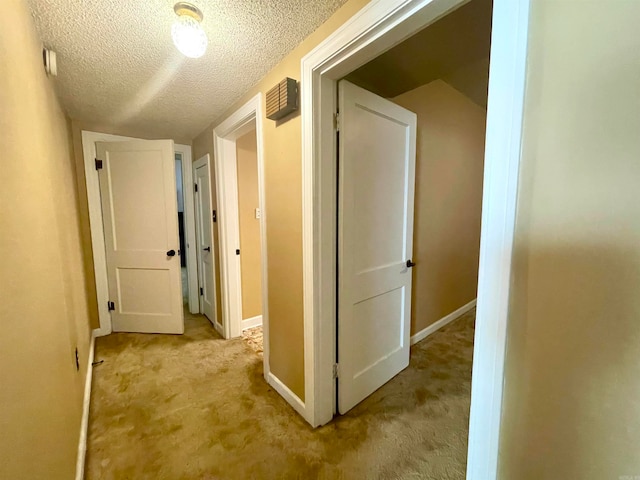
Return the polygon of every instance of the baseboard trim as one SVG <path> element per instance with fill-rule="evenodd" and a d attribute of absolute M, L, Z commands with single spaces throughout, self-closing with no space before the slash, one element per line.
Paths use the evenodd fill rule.
<path fill-rule="evenodd" d="M 410 342 L 413 345 L 421 341 L 441 328 L 452 322 L 472 309 L 476 306 L 476 298 L 470 302 L 425 328 L 411 337 Z"/>
<path fill-rule="evenodd" d="M 242 331 L 262 325 L 262 315 L 257 316 L 242 320 L 242 324 L 241 325 Z"/>
<path fill-rule="evenodd" d="M 113 332 L 109 330 L 101 328 L 97 328 L 92 331 L 92 335 L 95 339 L 96 338 L 109 335 Z"/>
<path fill-rule="evenodd" d="M 271 372 L 268 372 L 266 375 L 267 383 L 275 389 L 294 409 L 294 410 L 304 418 L 306 418 L 306 411 L 304 402 L 301 401 L 299 397 L 292 392 L 288 387 Z"/>
<path fill-rule="evenodd" d="M 83 480 L 84 476 L 84 470 L 87 446 L 88 426 L 92 381 L 92 375 L 95 347 L 95 341 L 96 337 L 102 336 L 99 328 L 92 331 L 89 351 L 87 368 L 86 373 L 83 406 L 77 457 L 76 472 L 75 480 Z"/>

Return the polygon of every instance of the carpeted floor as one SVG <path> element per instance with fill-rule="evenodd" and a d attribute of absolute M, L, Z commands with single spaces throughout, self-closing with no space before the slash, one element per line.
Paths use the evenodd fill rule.
<path fill-rule="evenodd" d="M 242 336 L 245 341 L 249 346 L 253 350 L 258 354 L 262 354 L 263 350 L 263 341 L 262 326 L 258 326 L 243 331 Z"/>
<path fill-rule="evenodd" d="M 261 357 L 243 338 L 223 341 L 204 317 L 186 314 L 186 331 L 184 335 L 113 334 L 96 340 L 96 359 L 105 362 L 94 368 L 85 479 L 167 479 L 171 480 L 258 479 L 463 479 L 465 471 L 475 310 L 472 311 L 412 348 L 410 366 L 346 415 L 319 429 L 311 429 L 263 379 Z"/>

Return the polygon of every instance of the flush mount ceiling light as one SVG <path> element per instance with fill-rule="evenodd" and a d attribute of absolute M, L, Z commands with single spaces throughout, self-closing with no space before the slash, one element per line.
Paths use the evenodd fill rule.
<path fill-rule="evenodd" d="M 175 45 L 180 52 L 186 56 L 192 58 L 199 58 L 205 53 L 208 41 L 206 34 L 202 28 L 201 23 L 203 16 L 202 12 L 192 4 L 185 2 L 177 2 L 174 7 L 174 11 L 179 16 L 172 26 L 172 37 Z"/>

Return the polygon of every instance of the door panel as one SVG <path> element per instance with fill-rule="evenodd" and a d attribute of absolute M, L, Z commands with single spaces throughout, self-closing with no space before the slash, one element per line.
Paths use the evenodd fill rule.
<path fill-rule="evenodd" d="M 212 214 L 210 180 L 210 170 L 209 163 L 202 159 L 194 164 L 194 181 L 197 186 L 197 191 L 195 195 L 198 257 L 200 286 L 202 290 L 200 298 L 200 309 L 221 334 L 222 326 L 216 317 L 215 286 L 215 248 L 213 244 L 212 229 Z"/>
<path fill-rule="evenodd" d="M 158 151 L 136 151 L 108 152 L 109 165 L 105 169 L 111 189 L 111 210 L 113 242 L 115 250 L 138 251 L 148 251 L 165 250 L 171 234 L 168 225 L 167 210 L 164 206 L 166 193 L 164 188 L 157 188 L 164 185 L 165 170 L 162 166 Z"/>
<path fill-rule="evenodd" d="M 170 289 L 171 281 L 169 270 L 160 270 L 125 268 L 117 268 L 116 272 L 119 289 L 119 298 L 120 309 L 123 313 L 134 314 L 143 314 L 147 313 L 156 314 L 169 314 L 172 310 Z"/>
<path fill-rule="evenodd" d="M 406 244 L 404 240 L 404 216 L 399 209 L 404 207 L 388 200 L 395 199 L 404 200 L 406 184 L 405 178 L 407 165 L 402 161 L 394 162 L 389 160 L 398 156 L 398 145 L 406 146 L 407 140 L 407 126 L 382 115 L 383 113 L 371 111 L 360 105 L 355 105 L 348 118 L 357 126 L 367 126 L 367 131 L 356 130 L 352 133 L 358 138 L 345 138 L 349 143 L 346 152 L 349 156 L 349 171 L 357 176 L 350 186 L 354 189 L 351 193 L 350 213 L 354 226 L 354 230 L 359 232 L 359 238 L 367 238 L 376 240 L 361 242 L 353 252 L 356 272 L 361 273 L 406 261 Z M 379 133 L 381 137 L 370 137 L 373 132 Z M 351 134 L 350 128 L 345 134 Z M 371 140 L 378 140 L 372 145 Z"/>
<path fill-rule="evenodd" d="M 98 171 L 100 184 L 110 300 L 115 304 L 111 314 L 113 332 L 184 333 L 180 263 L 178 255 L 172 256 L 166 255 L 169 250 L 179 251 L 175 181 L 173 142 L 169 140 L 150 141 L 138 140 L 124 142 L 96 143 L 97 158 L 103 161 L 103 168 Z"/>
<path fill-rule="evenodd" d="M 338 287 L 338 359 L 340 367 L 338 381 L 338 411 L 345 413 L 409 365 L 411 271 L 406 264 L 412 251 L 416 129 L 416 114 L 343 80 L 339 84 L 339 105 L 341 121 L 339 150 Z"/>

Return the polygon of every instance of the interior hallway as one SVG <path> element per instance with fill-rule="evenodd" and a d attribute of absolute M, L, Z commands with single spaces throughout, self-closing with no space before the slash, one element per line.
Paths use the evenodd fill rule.
<path fill-rule="evenodd" d="M 402 478 L 463 479 L 465 472 L 475 309 L 412 348 L 410 366 L 346 415 L 337 418 L 327 426 L 313 430 L 262 378 L 262 358 L 255 348 L 255 338 L 261 334 L 259 329 L 241 338 L 224 341 L 204 317 L 185 314 L 185 335 L 114 334 L 96 339 L 96 361 L 105 360 L 94 371 L 86 471 L 86 479 L 317 479 L 397 479 Z"/>

